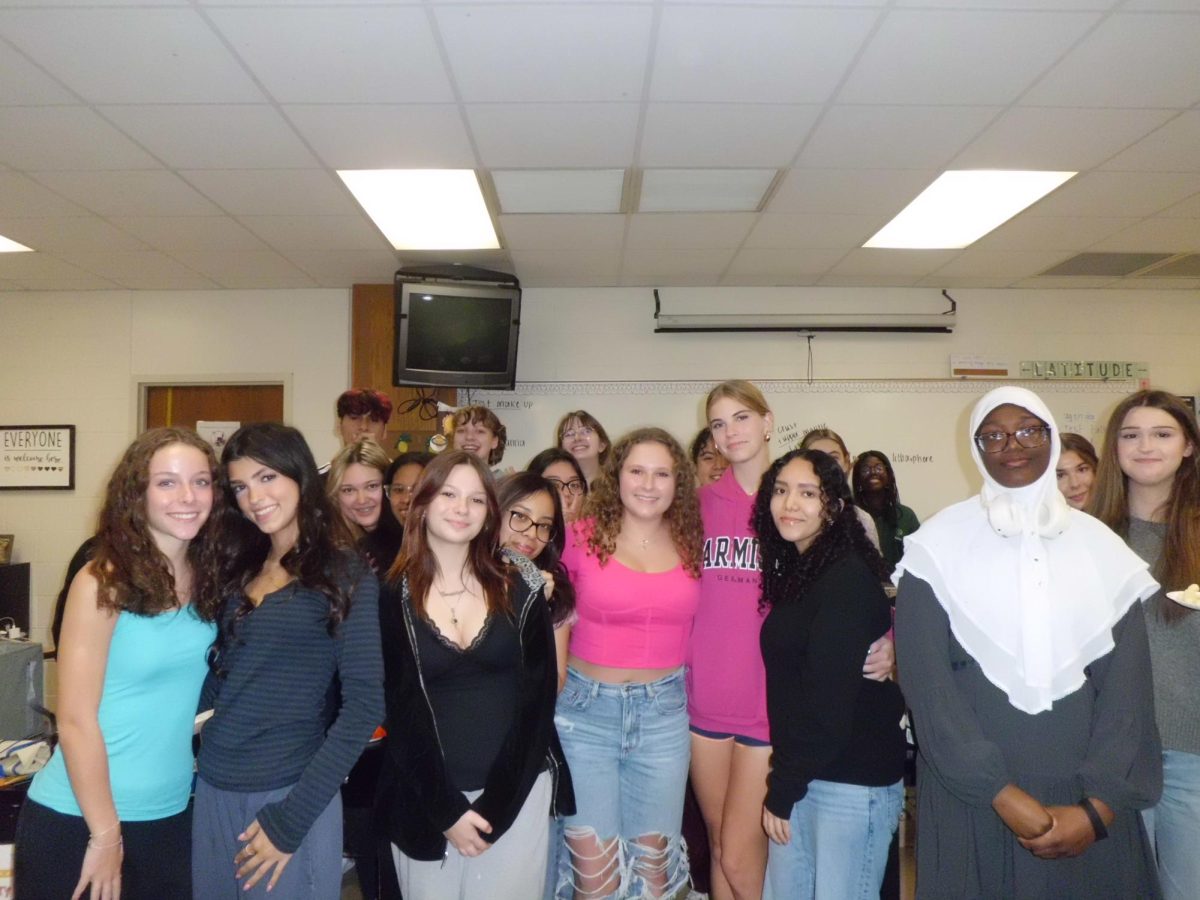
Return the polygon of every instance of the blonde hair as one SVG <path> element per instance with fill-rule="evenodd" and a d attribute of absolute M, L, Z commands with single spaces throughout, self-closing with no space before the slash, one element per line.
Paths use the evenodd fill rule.
<path fill-rule="evenodd" d="M 593 520 L 594 526 L 587 538 L 589 550 L 603 565 L 615 553 L 617 537 L 621 529 L 624 510 L 620 497 L 619 480 L 624 463 L 634 447 L 644 443 L 657 443 L 666 448 L 672 458 L 675 480 L 675 488 L 672 502 L 663 517 L 668 524 L 671 537 L 684 569 L 693 577 L 700 578 L 703 541 L 703 531 L 692 463 L 678 441 L 662 428 L 639 428 L 621 437 L 613 447 L 613 451 L 588 495 L 583 514 Z"/>
<path fill-rule="evenodd" d="M 381 483 L 390 464 L 388 456 L 379 444 L 369 438 L 363 438 L 344 447 L 332 459 L 325 483 L 326 494 L 335 510 L 337 510 L 352 538 L 356 541 L 362 538 L 365 532 L 358 524 L 347 519 L 341 512 L 338 494 L 349 466 L 356 464 L 379 470 Z"/>
<path fill-rule="evenodd" d="M 828 428 L 821 427 L 809 430 L 803 436 L 799 445 L 799 449 L 811 449 L 813 444 L 819 440 L 827 440 L 837 444 L 841 450 L 847 465 L 853 465 L 855 461 L 851 456 L 843 439 L 834 431 Z"/>
<path fill-rule="evenodd" d="M 715 402 L 721 399 L 732 399 L 742 404 L 759 415 L 764 416 L 770 414 L 770 409 L 760 389 L 750 381 L 737 379 L 722 382 L 713 387 L 707 395 L 705 403 L 705 418 L 707 419 Z"/>

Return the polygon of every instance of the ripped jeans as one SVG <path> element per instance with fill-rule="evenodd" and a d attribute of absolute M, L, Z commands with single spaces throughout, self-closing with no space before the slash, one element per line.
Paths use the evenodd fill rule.
<path fill-rule="evenodd" d="M 560 866 L 556 895 L 559 900 L 619 900 L 684 896 L 690 880 L 687 857 L 681 834 L 681 820 L 690 753 L 684 669 L 651 683 L 613 684 L 597 682 L 571 669 L 557 703 L 555 723 L 572 774 L 578 814 L 565 818 L 565 847 L 559 850 Z"/>

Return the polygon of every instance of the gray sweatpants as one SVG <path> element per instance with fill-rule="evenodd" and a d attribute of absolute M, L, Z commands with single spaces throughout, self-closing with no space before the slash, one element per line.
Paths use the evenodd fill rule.
<path fill-rule="evenodd" d="M 550 773 L 544 771 L 536 780 L 513 825 L 487 850 L 477 857 L 464 857 L 448 844 L 445 861 L 417 861 L 404 856 L 394 844 L 392 850 L 403 897 L 407 900 L 534 900 L 542 895 L 546 879 L 547 854 L 551 822 L 550 811 L 552 784 Z M 481 792 L 465 792 L 467 800 L 474 800 Z"/>
<path fill-rule="evenodd" d="M 237 839 L 263 806 L 287 796 L 291 787 L 264 792 L 245 793 L 220 790 L 197 778 L 193 812 L 192 875 L 194 900 L 245 900 L 249 898 L 270 898 L 274 900 L 337 900 L 341 894 L 342 808 L 340 793 L 336 793 L 330 803 L 319 816 L 286 866 L 275 888 L 268 894 L 269 875 L 263 877 L 250 892 L 245 892 L 236 877 L 235 857 L 243 845 Z"/>

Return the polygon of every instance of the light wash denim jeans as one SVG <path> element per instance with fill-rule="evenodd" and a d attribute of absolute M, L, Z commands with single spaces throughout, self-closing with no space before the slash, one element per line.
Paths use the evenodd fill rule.
<path fill-rule="evenodd" d="M 903 800 L 903 781 L 884 787 L 871 787 L 815 780 L 810 783 L 805 797 L 794 805 L 790 819 L 791 841 L 786 845 L 770 844 L 767 871 L 767 895 L 778 900 L 878 900 L 890 843 L 898 826 Z"/>
<path fill-rule="evenodd" d="M 611 898 L 673 897 L 689 883 L 688 861 L 681 833 L 684 794 L 690 759 L 690 743 L 683 669 L 651 683 L 610 684 L 597 682 L 569 668 L 566 684 L 558 699 L 555 721 L 574 784 L 577 813 L 564 819 L 566 850 L 560 853 L 559 897 L 572 897 L 571 884 L 581 869 L 601 872 L 600 889 L 584 894 L 591 900 Z M 599 852 L 581 853 L 574 844 L 591 843 Z"/>
<path fill-rule="evenodd" d="M 1164 900 L 1194 900 L 1200 896 L 1200 755 L 1166 749 L 1163 753 L 1163 791 L 1159 804 L 1143 813 L 1146 829 L 1157 854 L 1158 868 Z"/>

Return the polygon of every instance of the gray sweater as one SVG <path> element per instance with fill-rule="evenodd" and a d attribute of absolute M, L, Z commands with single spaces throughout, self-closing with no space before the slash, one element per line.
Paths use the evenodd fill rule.
<path fill-rule="evenodd" d="M 1165 590 L 1182 590 L 1188 585 L 1165 585 L 1146 604 L 1146 620 L 1150 649 L 1155 696 L 1156 718 L 1164 749 L 1200 754 L 1200 612 L 1191 612 L 1173 622 L 1166 622 L 1162 615 L 1163 606 L 1174 602 L 1165 597 Z M 1161 557 L 1167 528 L 1166 524 L 1130 519 L 1128 543 L 1132 550 L 1148 563 L 1153 574 Z"/>

